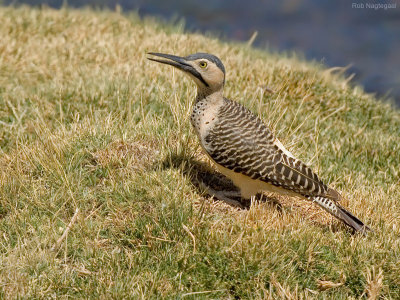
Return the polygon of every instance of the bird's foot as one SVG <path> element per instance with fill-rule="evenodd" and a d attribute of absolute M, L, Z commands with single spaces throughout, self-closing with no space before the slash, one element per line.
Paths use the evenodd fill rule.
<path fill-rule="evenodd" d="M 231 198 L 233 197 L 237 198 L 241 198 L 241 195 L 239 191 L 218 191 L 210 187 L 205 185 L 204 183 L 200 183 L 201 188 L 209 195 L 221 200 L 230 205 L 235 207 L 244 208 L 243 204 L 239 201 Z"/>

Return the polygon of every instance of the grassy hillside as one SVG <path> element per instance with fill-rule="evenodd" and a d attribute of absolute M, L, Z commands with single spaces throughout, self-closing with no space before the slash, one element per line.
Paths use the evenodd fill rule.
<path fill-rule="evenodd" d="M 179 28 L 108 12 L 0 8 L 0 297 L 131 298 L 315 299 L 400 299 L 400 193 L 399 180 L 400 152 L 400 112 L 349 85 L 338 69 L 331 69 L 293 57 L 268 53 L 239 44 L 228 44 L 196 34 L 182 33 Z M 226 96 L 239 101 L 261 116 L 288 148 L 307 163 L 346 198 L 344 205 L 374 229 L 375 233 L 367 236 L 351 236 L 347 230 L 323 211 L 298 199 L 267 195 L 269 200 L 255 203 L 248 209 L 237 209 L 205 195 L 198 182 L 205 181 L 218 187 L 229 186 L 228 182 L 215 173 L 202 153 L 188 119 L 195 92 L 194 84 L 177 70 L 145 60 L 147 50 L 184 55 L 200 51 L 219 55 L 227 70 Z"/>

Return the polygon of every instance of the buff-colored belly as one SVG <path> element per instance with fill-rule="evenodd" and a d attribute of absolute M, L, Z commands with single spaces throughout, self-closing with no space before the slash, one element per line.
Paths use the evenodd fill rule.
<path fill-rule="evenodd" d="M 217 170 L 227 177 L 231 179 L 236 186 L 240 189 L 241 194 L 243 198 L 248 199 L 260 192 L 264 191 L 277 193 L 282 195 L 286 195 L 295 196 L 299 194 L 293 192 L 273 185 L 263 181 L 257 179 L 253 179 L 248 176 L 233 171 L 215 163 Z"/>

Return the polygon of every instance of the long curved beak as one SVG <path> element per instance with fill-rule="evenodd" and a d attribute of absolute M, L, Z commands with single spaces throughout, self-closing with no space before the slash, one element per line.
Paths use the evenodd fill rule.
<path fill-rule="evenodd" d="M 149 52 L 148 55 L 151 55 L 163 58 L 166 58 L 164 59 L 157 59 L 148 57 L 149 60 L 173 66 L 187 73 L 189 73 L 201 81 L 204 85 L 209 86 L 205 81 L 201 75 L 189 62 L 186 58 L 168 54 Z"/>

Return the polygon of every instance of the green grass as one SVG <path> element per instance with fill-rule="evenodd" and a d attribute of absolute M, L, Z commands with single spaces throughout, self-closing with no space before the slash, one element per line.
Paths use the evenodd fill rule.
<path fill-rule="evenodd" d="M 349 84 L 339 71 L 289 55 L 269 53 L 240 44 L 221 42 L 214 38 L 185 33 L 178 27 L 109 12 L 16 8 L 0 8 L 0 265 L 0 298 L 70 298 L 277 299 L 400 299 L 400 190 L 399 186 L 400 146 L 400 112 Z M 281 211 L 267 202 L 255 203 L 247 210 L 236 209 L 209 197 L 198 187 L 199 178 L 224 182 L 213 170 L 201 151 L 188 119 L 195 92 L 194 84 L 180 72 L 145 60 L 147 50 L 184 55 L 200 51 L 216 54 L 222 59 L 227 70 L 226 96 L 239 101 L 261 116 L 285 145 L 345 196 L 344 205 L 376 231 L 368 236 L 351 236 L 341 224 L 319 209 L 298 199 L 273 196 L 283 206 Z M 78 212 L 66 238 L 57 243 L 73 217 Z M 275 93 L 265 92 L 265 85 Z"/>

